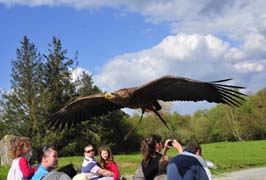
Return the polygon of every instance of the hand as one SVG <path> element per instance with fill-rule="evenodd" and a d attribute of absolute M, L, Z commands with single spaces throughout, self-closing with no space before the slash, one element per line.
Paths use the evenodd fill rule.
<path fill-rule="evenodd" d="M 168 143 L 170 140 L 171 142 L 171 139 L 167 139 L 164 144 L 163 153 L 163 155 L 167 155 L 166 154 L 169 148 Z"/>
<path fill-rule="evenodd" d="M 183 149 L 181 144 L 175 139 L 175 141 L 174 139 L 172 144 L 173 146 L 178 152 L 179 153 L 183 152 Z"/>
<path fill-rule="evenodd" d="M 169 142 L 174 140 L 168 139 L 165 141 L 164 148 L 166 148 L 168 151 L 169 147 L 170 149 Z"/>

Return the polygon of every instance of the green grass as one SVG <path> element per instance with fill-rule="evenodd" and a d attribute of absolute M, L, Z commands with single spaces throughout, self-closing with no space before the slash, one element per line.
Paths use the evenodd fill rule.
<path fill-rule="evenodd" d="M 115 160 L 118 165 L 122 175 L 131 174 L 132 174 L 135 172 L 136 168 L 141 161 L 142 158 L 140 154 L 133 154 L 129 155 L 115 155 Z M 60 158 L 59 163 L 59 167 L 63 166 L 70 163 L 73 163 L 76 169 L 80 168 L 83 160 L 83 157 L 81 156 L 76 156 L 74 157 L 64 157 Z M 97 157 L 96 155 L 96 159 L 100 159 Z"/>
<path fill-rule="evenodd" d="M 255 141 L 233 142 L 224 142 L 205 144 L 202 145 L 204 159 L 209 160 L 213 162 L 217 165 L 217 169 L 211 171 L 214 175 L 219 173 L 235 171 L 241 169 L 243 169 L 255 167 L 266 166 L 266 140 L 259 141 Z M 115 155 L 115 160 L 118 165 L 122 175 L 132 175 L 141 161 L 142 157 L 139 153 L 128 155 Z M 80 167 L 83 160 L 83 156 L 77 156 L 73 157 L 64 157 L 60 158 L 59 163 L 59 168 L 69 163 L 73 163 L 76 169 Z M 9 168 L 7 167 L 0 166 L 0 179 L 5 179 Z M 167 154 L 171 157 L 176 156 L 176 152 L 171 148 Z"/>
<path fill-rule="evenodd" d="M 265 139 L 260 141 L 255 141 L 233 142 L 226 142 L 206 144 L 202 145 L 203 152 L 204 158 L 212 161 L 218 166 L 217 170 L 213 171 L 214 175 L 217 171 L 217 173 L 222 172 L 229 172 L 241 169 L 243 169 L 262 166 L 266 166 L 266 143 Z"/>
<path fill-rule="evenodd" d="M 0 180 L 6 180 L 7 178 L 7 174 L 9 170 L 9 167 L 7 166 L 0 166 Z"/>

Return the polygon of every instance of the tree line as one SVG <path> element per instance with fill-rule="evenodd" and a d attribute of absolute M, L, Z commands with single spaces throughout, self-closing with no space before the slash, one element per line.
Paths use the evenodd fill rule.
<path fill-rule="evenodd" d="M 95 146 L 106 145 L 110 146 L 115 153 L 125 153 L 138 151 L 140 144 L 142 138 L 150 134 L 155 133 L 161 134 L 165 138 L 177 138 L 180 142 L 184 142 L 189 139 L 194 138 L 203 143 L 222 141 L 232 141 L 265 139 L 266 135 L 266 90 L 262 89 L 254 95 L 250 95 L 241 107 L 232 107 L 220 104 L 209 110 L 200 110 L 192 115 L 181 115 L 177 113 L 165 114 L 165 118 L 170 126 L 170 131 L 163 126 L 156 117 L 147 115 L 143 119 L 142 123 L 127 141 L 122 140 L 130 129 L 136 125 L 140 115 L 136 112 L 132 117 L 120 110 L 108 114 L 108 115 L 92 118 L 85 122 L 80 123 L 76 127 L 66 128 L 61 131 L 49 129 L 45 123 L 46 119 L 76 97 L 101 93 L 101 91 L 94 83 L 91 75 L 84 73 L 76 80 L 71 79 L 72 70 L 76 68 L 78 64 L 77 51 L 72 58 L 68 57 L 67 50 L 63 48 L 62 41 L 54 36 L 48 46 L 48 54 L 42 54 L 40 53 L 34 43 L 25 35 L 20 43 L 22 45 L 16 51 L 16 58 L 12 60 L 11 86 L 11 90 L 1 92 L 0 107 L 0 138 L 8 134 L 31 137 L 33 149 L 37 149 L 46 144 L 53 144 L 57 146 L 61 156 L 82 155 L 82 147 L 86 144 L 94 144 Z"/>

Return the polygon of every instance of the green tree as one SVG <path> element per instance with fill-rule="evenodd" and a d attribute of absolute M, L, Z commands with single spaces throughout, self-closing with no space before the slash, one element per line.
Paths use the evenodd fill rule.
<path fill-rule="evenodd" d="M 3 118 L 4 111 L 1 107 L 3 106 L 0 106 L 0 139 L 2 139 L 2 137 L 6 135 L 6 131 L 7 127 L 6 129 L 6 123 L 4 123 Z"/>
<path fill-rule="evenodd" d="M 100 89 L 95 85 L 94 84 L 92 78 L 92 77 L 93 76 L 89 75 L 83 71 L 81 76 L 77 79 L 76 84 L 78 85 L 76 85 L 78 90 L 77 91 L 77 95 L 80 96 L 92 95 L 94 94 L 101 93 Z"/>
<path fill-rule="evenodd" d="M 96 145 L 100 143 L 100 136 L 98 133 L 102 128 L 100 123 L 98 123 L 98 118 L 92 118 L 87 121 L 84 121 L 78 124 L 74 127 L 68 128 L 67 134 L 66 132 L 62 141 L 65 146 L 61 148 L 61 154 L 64 155 L 75 155 L 82 154 L 82 147 L 86 145 L 85 144 L 89 143 L 94 144 Z M 78 79 L 74 82 L 76 88 L 75 91 L 75 97 L 79 97 L 84 96 L 95 94 L 101 92 L 99 88 L 97 86 L 93 85 L 92 76 L 89 75 L 83 71 L 80 77 L 76 78 Z"/>
<path fill-rule="evenodd" d="M 73 83 L 71 83 L 71 70 L 73 67 L 74 60 L 67 57 L 67 50 L 62 48 L 62 44 L 60 39 L 53 37 L 52 41 L 49 45 L 48 51 L 49 53 L 48 55 L 44 55 L 46 62 L 44 65 L 44 77 L 45 93 L 47 108 L 47 113 L 53 113 L 60 109 L 64 105 L 71 99 L 75 91 L 75 87 Z"/>
<path fill-rule="evenodd" d="M 118 110 L 103 116 L 91 118 L 87 121 L 82 122 L 78 127 L 76 127 L 78 133 L 80 137 L 79 139 L 83 139 L 83 142 L 89 142 L 94 144 L 97 146 L 103 145 L 107 145 L 111 148 L 114 153 L 123 152 L 126 146 L 123 140 L 123 135 L 127 133 L 125 130 L 128 125 L 125 120 L 126 115 L 122 110 Z M 78 80 L 77 85 L 78 88 L 77 93 L 78 96 L 94 95 L 93 94 L 101 93 L 100 89 L 93 83 L 92 76 L 87 74 L 84 71 Z"/>
<path fill-rule="evenodd" d="M 245 108 L 244 113 L 245 111 L 245 125 L 249 131 L 250 136 L 246 138 L 253 139 L 265 139 L 266 135 L 266 89 L 262 89 L 255 94 L 251 96 L 249 96 L 249 98 L 247 102 L 243 108 Z"/>
<path fill-rule="evenodd" d="M 1 105 L 3 109 L 3 113 L 2 118 L 6 125 L 6 133 L 30 137 L 36 137 L 38 133 L 38 129 L 36 125 L 41 115 L 39 111 L 40 105 L 40 91 L 41 77 L 42 59 L 35 46 L 25 35 L 21 43 L 21 48 L 17 49 L 16 53 L 17 55 L 16 59 L 12 60 L 11 88 L 10 92 L 3 93 L 1 101 Z"/>
<path fill-rule="evenodd" d="M 45 61 L 43 71 L 43 82 L 42 86 L 44 90 L 42 100 L 43 98 L 43 104 L 44 116 L 46 120 L 51 114 L 57 111 L 61 108 L 71 99 L 74 94 L 75 90 L 75 85 L 71 81 L 71 71 L 74 67 L 74 60 L 66 56 L 67 50 L 62 48 L 62 44 L 60 39 L 53 37 L 52 42 L 48 44 L 49 48 L 48 49 L 48 54 L 44 55 Z M 42 128 L 43 133 L 45 134 L 41 142 L 39 142 L 39 145 L 50 143 L 51 144 L 56 144 L 58 149 L 59 150 L 67 145 L 64 141 L 68 133 L 67 130 L 59 131 L 52 131 L 46 128 Z"/>
<path fill-rule="evenodd" d="M 201 143 L 204 142 L 210 142 L 212 138 L 212 129 L 213 129 L 212 125 L 213 125 L 208 116 L 208 111 L 206 110 L 199 110 L 195 112 L 193 118 L 190 120 L 192 120 L 193 134 L 193 138 L 194 138 Z"/>

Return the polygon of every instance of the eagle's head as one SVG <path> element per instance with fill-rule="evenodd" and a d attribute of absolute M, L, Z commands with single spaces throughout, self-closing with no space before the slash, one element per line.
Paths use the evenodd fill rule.
<path fill-rule="evenodd" d="M 107 99 L 112 99 L 114 96 L 113 97 L 112 93 L 105 93 L 104 97 Z"/>
<path fill-rule="evenodd" d="M 120 104 L 125 106 L 130 100 L 130 96 L 127 89 L 123 89 L 110 93 L 105 93 L 104 96 L 107 100 L 111 101 L 117 104 Z"/>

